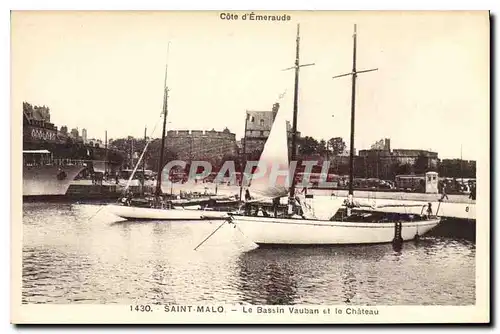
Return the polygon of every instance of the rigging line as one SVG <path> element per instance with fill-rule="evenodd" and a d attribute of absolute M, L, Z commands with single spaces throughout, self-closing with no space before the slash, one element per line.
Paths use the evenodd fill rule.
<path fill-rule="evenodd" d="M 152 136 L 154 133 L 158 125 L 159 121 L 158 121 L 150 134 L 150 138 L 148 142 L 147 142 L 139 160 L 132 174 L 127 183 L 127 185 L 123 192 L 123 193 L 128 189 L 130 182 L 136 171 L 144 155 L 149 144 L 152 140 Z M 89 221 L 93 219 L 105 206 L 106 205 L 102 205 L 87 221 Z"/>
<path fill-rule="evenodd" d="M 241 230 L 238 225 L 235 224 L 236 229 L 237 229 L 242 236 L 247 240 L 250 240 Z"/>
<path fill-rule="evenodd" d="M 140 157 L 136 165 L 127 182 L 127 184 L 123 191 L 124 194 L 128 189 L 133 178 L 138 168 L 138 167 L 142 161 L 142 160 L 147 149 L 153 138 L 152 136 L 154 133 L 161 119 L 161 116 L 160 118 L 155 125 L 151 133 L 150 134 L 150 138 L 146 144 Z"/>

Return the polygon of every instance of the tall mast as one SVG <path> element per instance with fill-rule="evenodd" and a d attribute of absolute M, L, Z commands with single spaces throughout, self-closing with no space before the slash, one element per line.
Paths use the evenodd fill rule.
<path fill-rule="evenodd" d="M 356 55 L 357 39 L 356 24 L 354 25 L 353 44 L 353 61 L 352 72 L 332 77 L 337 78 L 345 76 L 352 76 L 351 104 L 351 112 L 350 147 L 350 161 L 349 184 L 349 195 L 353 195 L 354 164 L 354 147 L 355 125 L 355 105 L 356 83 L 356 78 L 359 73 L 362 73 L 379 70 L 377 68 L 373 69 L 357 71 L 356 64 Z"/>
<path fill-rule="evenodd" d="M 460 169 L 461 183 L 460 187 L 462 187 L 463 183 L 463 164 L 462 149 L 462 145 L 461 143 L 460 154 Z"/>
<path fill-rule="evenodd" d="M 297 26 L 296 48 L 295 71 L 294 94 L 293 116 L 292 131 L 292 142 L 291 157 L 291 161 L 296 161 L 296 139 L 297 126 L 298 104 L 298 96 L 299 74 L 300 48 L 300 23 Z M 294 198 L 295 190 L 295 175 L 292 175 L 292 182 L 290 192 L 290 196 Z"/>
<path fill-rule="evenodd" d="M 144 141 L 146 145 L 147 143 L 147 127 L 145 127 L 144 134 Z M 144 157 L 143 162 L 143 175 L 145 172 L 146 159 Z"/>
<path fill-rule="evenodd" d="M 314 63 L 300 65 L 300 24 L 297 24 L 296 49 L 296 53 L 295 66 L 284 70 L 295 69 L 294 99 L 293 115 L 292 134 L 292 142 L 291 157 L 290 161 L 296 161 L 297 132 L 297 126 L 298 104 L 299 75 L 299 68 L 302 67 L 314 65 Z M 295 195 L 295 170 L 292 176 L 292 180 L 290 190 L 290 198 L 293 198 Z"/>
<path fill-rule="evenodd" d="M 355 133 L 355 107 L 356 79 L 357 75 L 356 70 L 356 52 L 357 42 L 356 25 L 354 25 L 353 44 L 353 55 L 352 76 L 351 99 L 351 113 L 350 146 L 349 169 L 350 172 L 349 177 L 349 195 L 353 195 L 353 189 L 354 167 L 354 151 L 355 147 L 354 143 Z"/>
<path fill-rule="evenodd" d="M 144 195 L 145 178 L 145 168 L 146 160 L 144 155 L 143 159 L 142 172 L 142 187 L 143 193 Z M 146 146 L 147 144 L 147 127 L 145 127 L 144 134 L 144 142 Z"/>
<path fill-rule="evenodd" d="M 108 145 L 107 134 L 107 130 L 105 130 L 105 155 L 104 170 L 104 174 L 106 174 L 108 170 L 108 150 L 107 143 Z"/>
<path fill-rule="evenodd" d="M 156 187 L 156 193 L 155 191 L 156 196 L 160 196 L 162 193 L 161 187 L 161 183 L 163 164 L 166 130 L 166 120 L 168 112 L 168 92 L 169 90 L 167 86 L 168 60 L 165 67 L 164 88 L 163 112 L 163 123 L 162 138 L 160 156 L 160 160 L 158 166 L 157 182 Z M 167 58 L 168 57 L 169 43 L 167 49 Z"/>
<path fill-rule="evenodd" d="M 131 138 L 130 145 L 130 166 L 133 170 L 134 164 L 135 166 L 134 159 L 134 149 L 135 151 L 134 142 L 134 138 Z"/>
<path fill-rule="evenodd" d="M 244 160 L 243 169 L 241 171 L 240 189 L 239 196 L 241 202 L 242 200 L 242 194 L 245 172 L 247 160 L 246 153 L 246 136 L 247 132 L 248 116 L 248 109 L 245 113 L 245 125 L 244 129 L 243 148 L 243 162 Z"/>

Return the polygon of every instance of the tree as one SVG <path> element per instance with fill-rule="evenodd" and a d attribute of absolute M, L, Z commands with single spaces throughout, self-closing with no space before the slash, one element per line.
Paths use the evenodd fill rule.
<path fill-rule="evenodd" d="M 324 139 L 321 139 L 319 143 L 318 142 L 317 153 L 323 156 L 327 151 L 327 147 L 326 142 Z"/>
<path fill-rule="evenodd" d="M 72 135 L 74 139 L 78 139 L 79 135 L 79 132 L 77 128 L 73 128 L 71 131 L 71 135 Z"/>
<path fill-rule="evenodd" d="M 114 139 L 112 142 L 112 146 L 121 151 L 125 152 L 129 152 L 130 150 L 130 144 L 128 140 L 129 139 L 122 138 L 118 138 L 120 139 Z"/>
<path fill-rule="evenodd" d="M 424 174 L 429 170 L 428 163 L 429 158 L 422 153 L 420 153 L 416 159 L 414 165 L 413 164 L 414 170 L 414 172 L 417 174 Z"/>
<path fill-rule="evenodd" d="M 157 170 L 160 159 L 160 150 L 157 150 L 158 153 L 153 155 L 146 156 L 146 153 L 145 156 L 146 160 L 146 164 L 148 167 L 148 169 L 151 169 L 155 171 Z M 163 165 L 162 168 L 169 162 L 177 159 L 177 154 L 165 148 L 164 153 Z"/>
<path fill-rule="evenodd" d="M 389 179 L 394 180 L 395 180 L 395 178 L 399 173 L 399 166 L 400 166 L 398 162 L 393 162 L 390 164 L 389 171 Z"/>
<path fill-rule="evenodd" d="M 331 138 L 328 142 L 330 148 L 334 156 L 336 156 L 340 155 L 344 153 L 346 149 L 346 144 L 343 139 L 344 138 L 338 137 L 334 137 L 336 138 Z"/>
<path fill-rule="evenodd" d="M 396 175 L 405 175 L 412 174 L 413 172 L 413 167 L 411 164 L 405 163 L 407 164 L 399 165 L 398 166 L 396 170 Z"/>
<path fill-rule="evenodd" d="M 318 141 L 311 137 L 307 136 L 300 139 L 299 152 L 299 154 L 304 155 L 312 155 L 316 153 L 317 153 L 319 144 Z"/>
<path fill-rule="evenodd" d="M 149 145 L 144 157 L 147 166 L 151 169 L 156 170 L 158 167 L 161 151 L 161 139 L 154 139 Z M 164 148 L 163 165 L 164 165 L 170 161 L 175 160 L 178 158 L 177 152 L 171 151 L 166 147 Z M 145 146 L 145 142 L 143 138 L 139 140 L 135 140 L 134 145 L 135 149 L 136 149 L 142 153 Z"/>

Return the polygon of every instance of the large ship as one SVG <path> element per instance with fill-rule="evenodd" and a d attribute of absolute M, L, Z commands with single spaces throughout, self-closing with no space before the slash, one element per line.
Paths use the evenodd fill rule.
<path fill-rule="evenodd" d="M 23 106 L 23 199 L 35 198 L 43 196 L 64 196 L 75 178 L 79 175 L 86 175 L 94 173 L 94 165 L 99 165 L 104 161 L 119 163 L 122 158 L 119 152 L 108 150 L 97 144 L 86 142 L 86 138 L 81 138 L 74 128 L 69 134 L 65 126 L 58 131 L 57 127 L 50 121 L 50 111 L 47 107 L 32 106 L 24 101 Z"/>
<path fill-rule="evenodd" d="M 87 167 L 83 161 L 66 161 L 63 159 L 53 159 L 51 151 L 45 150 L 23 150 L 23 197 L 65 195 L 71 183 L 80 172 Z"/>

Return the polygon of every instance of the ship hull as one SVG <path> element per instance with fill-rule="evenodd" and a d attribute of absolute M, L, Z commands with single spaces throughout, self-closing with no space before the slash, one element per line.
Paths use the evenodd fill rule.
<path fill-rule="evenodd" d="M 71 166 L 23 166 L 23 198 L 32 198 L 53 196 L 58 197 L 65 195 L 71 183 L 82 169 L 83 170 L 84 166 L 75 165 Z"/>
<path fill-rule="evenodd" d="M 117 216 L 124 219 L 131 220 L 192 220 L 223 219 L 227 218 L 227 213 L 223 212 L 204 210 L 195 208 L 191 209 L 173 208 L 175 209 L 162 209 L 139 207 L 121 205 L 111 204 L 107 206 L 107 210 Z"/>
<path fill-rule="evenodd" d="M 346 222 L 311 220 L 303 219 L 269 218 L 246 216 L 233 216 L 232 221 L 247 238 L 258 245 L 335 245 L 391 243 L 395 238 L 396 226 L 395 222 L 387 223 Z M 421 236 L 428 232 L 439 224 L 440 218 L 401 223 L 401 237 L 402 241 L 412 240 L 417 236 Z"/>

